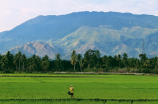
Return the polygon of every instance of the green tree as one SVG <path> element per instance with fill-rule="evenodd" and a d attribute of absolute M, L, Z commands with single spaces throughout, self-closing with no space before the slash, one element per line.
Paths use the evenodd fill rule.
<path fill-rule="evenodd" d="M 95 68 L 96 61 L 98 64 L 99 61 L 98 60 L 100 57 L 100 52 L 97 50 L 92 50 L 90 49 L 87 51 L 86 52 L 84 55 L 84 59 L 87 64 L 88 64 L 88 68 L 91 69 L 91 65 L 93 64 Z"/>
<path fill-rule="evenodd" d="M 154 71 L 156 73 L 158 73 L 158 57 L 156 57 L 151 60 L 155 60 L 153 61 Z"/>
<path fill-rule="evenodd" d="M 127 68 L 128 61 L 128 57 L 127 53 L 124 53 L 123 56 L 123 62 L 125 67 Z"/>
<path fill-rule="evenodd" d="M 141 70 L 139 71 L 142 71 L 142 68 L 146 67 L 145 66 L 145 62 L 147 59 L 146 54 L 139 54 L 141 65 Z"/>
<path fill-rule="evenodd" d="M 78 60 L 81 72 L 82 72 L 81 63 L 82 55 L 80 54 L 77 55 L 77 60 Z"/>
<path fill-rule="evenodd" d="M 2 63 L 1 62 L 3 55 L 0 54 L 0 70 L 2 70 L 2 66 L 1 68 Z"/>
<path fill-rule="evenodd" d="M 21 70 L 20 64 L 21 66 L 20 62 L 21 64 L 22 53 L 20 52 L 18 52 L 18 56 L 19 64 L 19 72 L 21 71 L 20 68 Z"/>
<path fill-rule="evenodd" d="M 146 59 L 147 60 L 146 54 L 139 54 L 140 59 L 143 63 Z"/>
<path fill-rule="evenodd" d="M 105 54 L 102 58 L 102 62 L 106 65 L 107 65 L 107 58 L 108 58 Z"/>
<path fill-rule="evenodd" d="M 8 51 L 5 56 L 6 57 L 7 65 L 7 70 L 13 70 L 14 64 L 13 66 L 13 61 L 14 57 L 13 54 L 10 53 L 10 51 Z"/>
<path fill-rule="evenodd" d="M 111 56 L 109 56 L 107 60 L 107 62 L 109 67 L 113 67 L 113 62 L 112 64 L 113 60 L 113 57 Z"/>
<path fill-rule="evenodd" d="M 84 63 L 84 58 L 82 58 L 80 62 L 81 71 L 82 73 L 84 67 L 85 61 Z"/>
<path fill-rule="evenodd" d="M 57 70 L 60 71 L 61 71 L 61 61 L 60 54 L 58 52 L 55 56 L 55 61 Z"/>
<path fill-rule="evenodd" d="M 73 50 L 71 56 L 71 63 L 74 67 L 74 72 L 75 70 L 75 66 L 77 62 L 77 57 L 76 52 L 77 51 Z"/>
<path fill-rule="evenodd" d="M 21 61 L 23 65 L 22 66 L 22 71 L 25 71 L 25 67 L 27 63 L 27 59 L 25 54 L 22 54 Z"/>
<path fill-rule="evenodd" d="M 47 72 L 47 71 L 49 67 L 49 58 L 46 54 L 42 59 L 42 66 L 43 70 Z"/>
<path fill-rule="evenodd" d="M 99 66 L 99 62 L 100 56 L 101 55 L 99 51 L 100 50 L 91 50 L 91 54 L 90 58 L 91 56 L 91 61 L 92 61 L 94 65 L 94 68 L 97 66 L 95 65 Z"/>
<path fill-rule="evenodd" d="M 122 56 L 119 54 L 118 53 L 117 60 L 119 63 L 119 67 L 120 69 L 121 60 Z"/>
<path fill-rule="evenodd" d="M 15 64 L 16 68 L 16 71 L 18 71 L 18 54 L 15 54 L 13 64 Z"/>
<path fill-rule="evenodd" d="M 21 58 L 22 58 L 22 53 L 20 51 L 18 53 L 16 53 L 14 58 L 14 62 L 13 63 L 16 65 L 16 71 L 19 71 L 20 72 L 21 70 L 20 70 L 21 69 Z M 19 70 L 18 70 L 19 69 Z"/>
<path fill-rule="evenodd" d="M 0 61 L 3 72 L 4 71 L 7 69 L 8 62 L 5 56 L 3 54 L 1 61 Z"/>
<path fill-rule="evenodd" d="M 150 73 L 150 70 L 151 64 L 150 60 L 145 60 L 144 65 L 147 69 L 147 72 Z"/>
<path fill-rule="evenodd" d="M 42 61 L 40 57 L 38 56 L 35 57 L 36 61 L 37 70 L 36 70 L 38 74 L 38 71 L 42 70 L 41 65 L 42 65 Z"/>
<path fill-rule="evenodd" d="M 36 71 L 37 67 L 36 60 L 36 55 L 35 54 L 31 56 L 28 60 L 29 71 L 32 72 L 32 71 Z"/>
<path fill-rule="evenodd" d="M 89 49 L 89 50 L 85 52 L 84 57 L 84 61 L 88 64 L 88 68 L 91 69 L 90 65 L 91 67 L 91 49 Z"/>

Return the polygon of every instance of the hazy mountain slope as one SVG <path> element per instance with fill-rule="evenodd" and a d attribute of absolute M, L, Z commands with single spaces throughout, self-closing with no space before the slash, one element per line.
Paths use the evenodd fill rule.
<path fill-rule="evenodd" d="M 52 41 L 52 42 L 54 45 L 62 47 L 64 49 L 65 49 L 66 58 L 69 58 L 70 56 L 71 51 L 74 49 L 79 53 L 83 54 L 89 49 L 101 50 L 100 51 L 102 55 L 110 55 L 123 54 L 124 52 L 128 53 L 130 57 L 138 57 L 141 52 L 143 52 L 139 50 L 142 50 L 142 41 L 146 36 L 150 36 L 150 33 L 154 33 L 154 32 L 158 31 L 158 29 L 150 29 L 138 27 L 126 28 L 124 28 L 120 30 L 116 30 L 110 29 L 103 27 L 90 27 L 82 26 L 77 30 L 61 39 L 60 39 L 56 41 Z"/>
<path fill-rule="evenodd" d="M 79 52 L 83 53 L 90 48 L 100 50 L 102 54 L 113 55 L 126 52 L 131 56 L 137 57 L 140 52 L 141 54 L 142 46 L 142 40 L 145 39 L 146 47 L 146 53 L 149 54 L 158 50 L 157 45 L 156 39 L 154 42 L 147 39 L 154 39 L 154 35 L 151 34 L 157 33 L 158 27 L 158 17 L 149 15 L 136 15 L 128 13 L 104 12 L 76 12 L 78 13 L 73 13 L 65 15 L 53 16 L 39 16 L 35 18 L 31 19 L 9 31 L 0 33 L 0 53 L 3 53 L 14 47 L 19 46 L 25 45 L 27 43 L 39 41 L 51 43 L 54 47 L 61 48 L 63 49 L 57 51 L 62 54 L 63 57 L 68 58 L 72 50 L 75 49 Z M 18 50 L 22 49 L 18 47 L 13 49 Z M 32 54 L 27 49 L 28 54 Z M 32 50 L 36 50 L 35 46 Z M 51 48 L 50 51 L 54 51 Z"/>
<path fill-rule="evenodd" d="M 129 28 L 139 26 L 143 28 L 157 28 L 158 20 L 158 18 L 154 16 L 142 15 L 135 15 L 128 13 L 124 13 L 106 12 L 108 13 L 100 12 L 79 12 L 77 13 L 73 13 L 65 15 L 53 16 L 39 16 L 33 19 L 29 20 L 22 24 L 7 32 L 5 36 L 3 36 L 3 38 L 18 39 L 24 39 L 29 41 L 49 39 L 58 39 L 63 37 L 71 33 L 76 30 L 82 26 L 97 27 L 101 25 L 105 25 L 112 29 L 121 29 L 125 27 Z"/>
<path fill-rule="evenodd" d="M 149 53 L 147 54 L 149 55 L 153 56 L 153 57 L 157 55 L 158 55 L 158 32 L 151 34 L 145 38 L 145 52 Z"/>
<path fill-rule="evenodd" d="M 24 54 L 25 54 L 29 57 L 33 55 L 33 54 L 37 55 L 41 57 L 45 57 L 43 56 L 48 55 L 50 59 L 51 58 L 54 58 L 57 53 L 59 50 L 50 44 L 45 43 L 41 42 L 31 42 L 26 44 L 21 46 L 15 47 L 10 50 L 9 51 L 14 54 L 18 53 L 20 51 Z"/>

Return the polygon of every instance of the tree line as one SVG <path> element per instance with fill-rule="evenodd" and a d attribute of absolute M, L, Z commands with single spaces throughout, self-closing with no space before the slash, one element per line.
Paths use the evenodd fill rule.
<path fill-rule="evenodd" d="M 90 72 L 99 72 L 97 71 L 106 72 L 125 72 L 152 73 L 158 73 L 158 57 L 149 58 L 145 55 L 147 54 L 139 54 L 139 59 L 133 57 L 129 58 L 127 53 L 115 55 L 116 56 L 106 56 L 108 55 L 101 56 L 99 50 L 94 50 L 88 49 L 83 56 L 81 54 L 77 54 L 75 50 L 72 51 L 70 58 L 70 60 L 63 60 L 62 61 L 61 56 L 58 52 L 55 56 L 55 58 L 54 60 L 48 59 L 50 58 L 46 55 L 43 57 L 42 58 L 36 55 L 35 54 L 28 58 L 26 55 L 19 52 L 14 55 L 9 52 L 11 51 L 9 51 L 4 55 L 0 55 L 0 71 L 4 73 L 12 73 L 16 72 L 20 73 L 24 72 L 28 73 L 37 72 L 47 73 L 48 72 L 52 72 L 59 71 L 57 72 L 65 71 Z"/>

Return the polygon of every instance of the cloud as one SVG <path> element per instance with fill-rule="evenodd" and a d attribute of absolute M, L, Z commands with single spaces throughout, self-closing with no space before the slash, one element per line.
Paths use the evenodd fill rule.
<path fill-rule="evenodd" d="M 128 12 L 136 14 L 146 14 L 157 15 L 158 17 L 158 6 L 157 8 L 158 1 L 156 0 L 0 0 L 0 31 L 9 30 L 22 23 L 26 21 L 39 15 L 56 15 L 67 14 L 72 12 L 85 11 L 102 11 L 106 12 L 110 11 L 123 12 Z"/>

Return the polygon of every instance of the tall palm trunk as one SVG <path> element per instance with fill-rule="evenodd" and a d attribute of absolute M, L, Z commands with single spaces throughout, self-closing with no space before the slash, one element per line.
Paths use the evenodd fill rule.
<path fill-rule="evenodd" d="M 16 62 L 16 71 L 18 71 L 18 67 Z"/>
<path fill-rule="evenodd" d="M 20 71 L 20 58 L 19 60 L 19 73 Z"/>
<path fill-rule="evenodd" d="M 30 67 L 30 73 L 32 69 L 31 68 L 31 64 Z"/>
<path fill-rule="evenodd" d="M 119 70 L 120 68 L 120 61 L 119 63 Z"/>
<path fill-rule="evenodd" d="M 79 63 L 81 72 L 82 72 L 81 65 L 80 61 Z"/>
<path fill-rule="evenodd" d="M 75 70 L 75 63 L 74 65 L 74 72 Z"/>
<path fill-rule="evenodd" d="M 25 70 L 24 67 L 24 61 L 23 63 L 23 69 L 22 67 L 23 71 Z"/>

